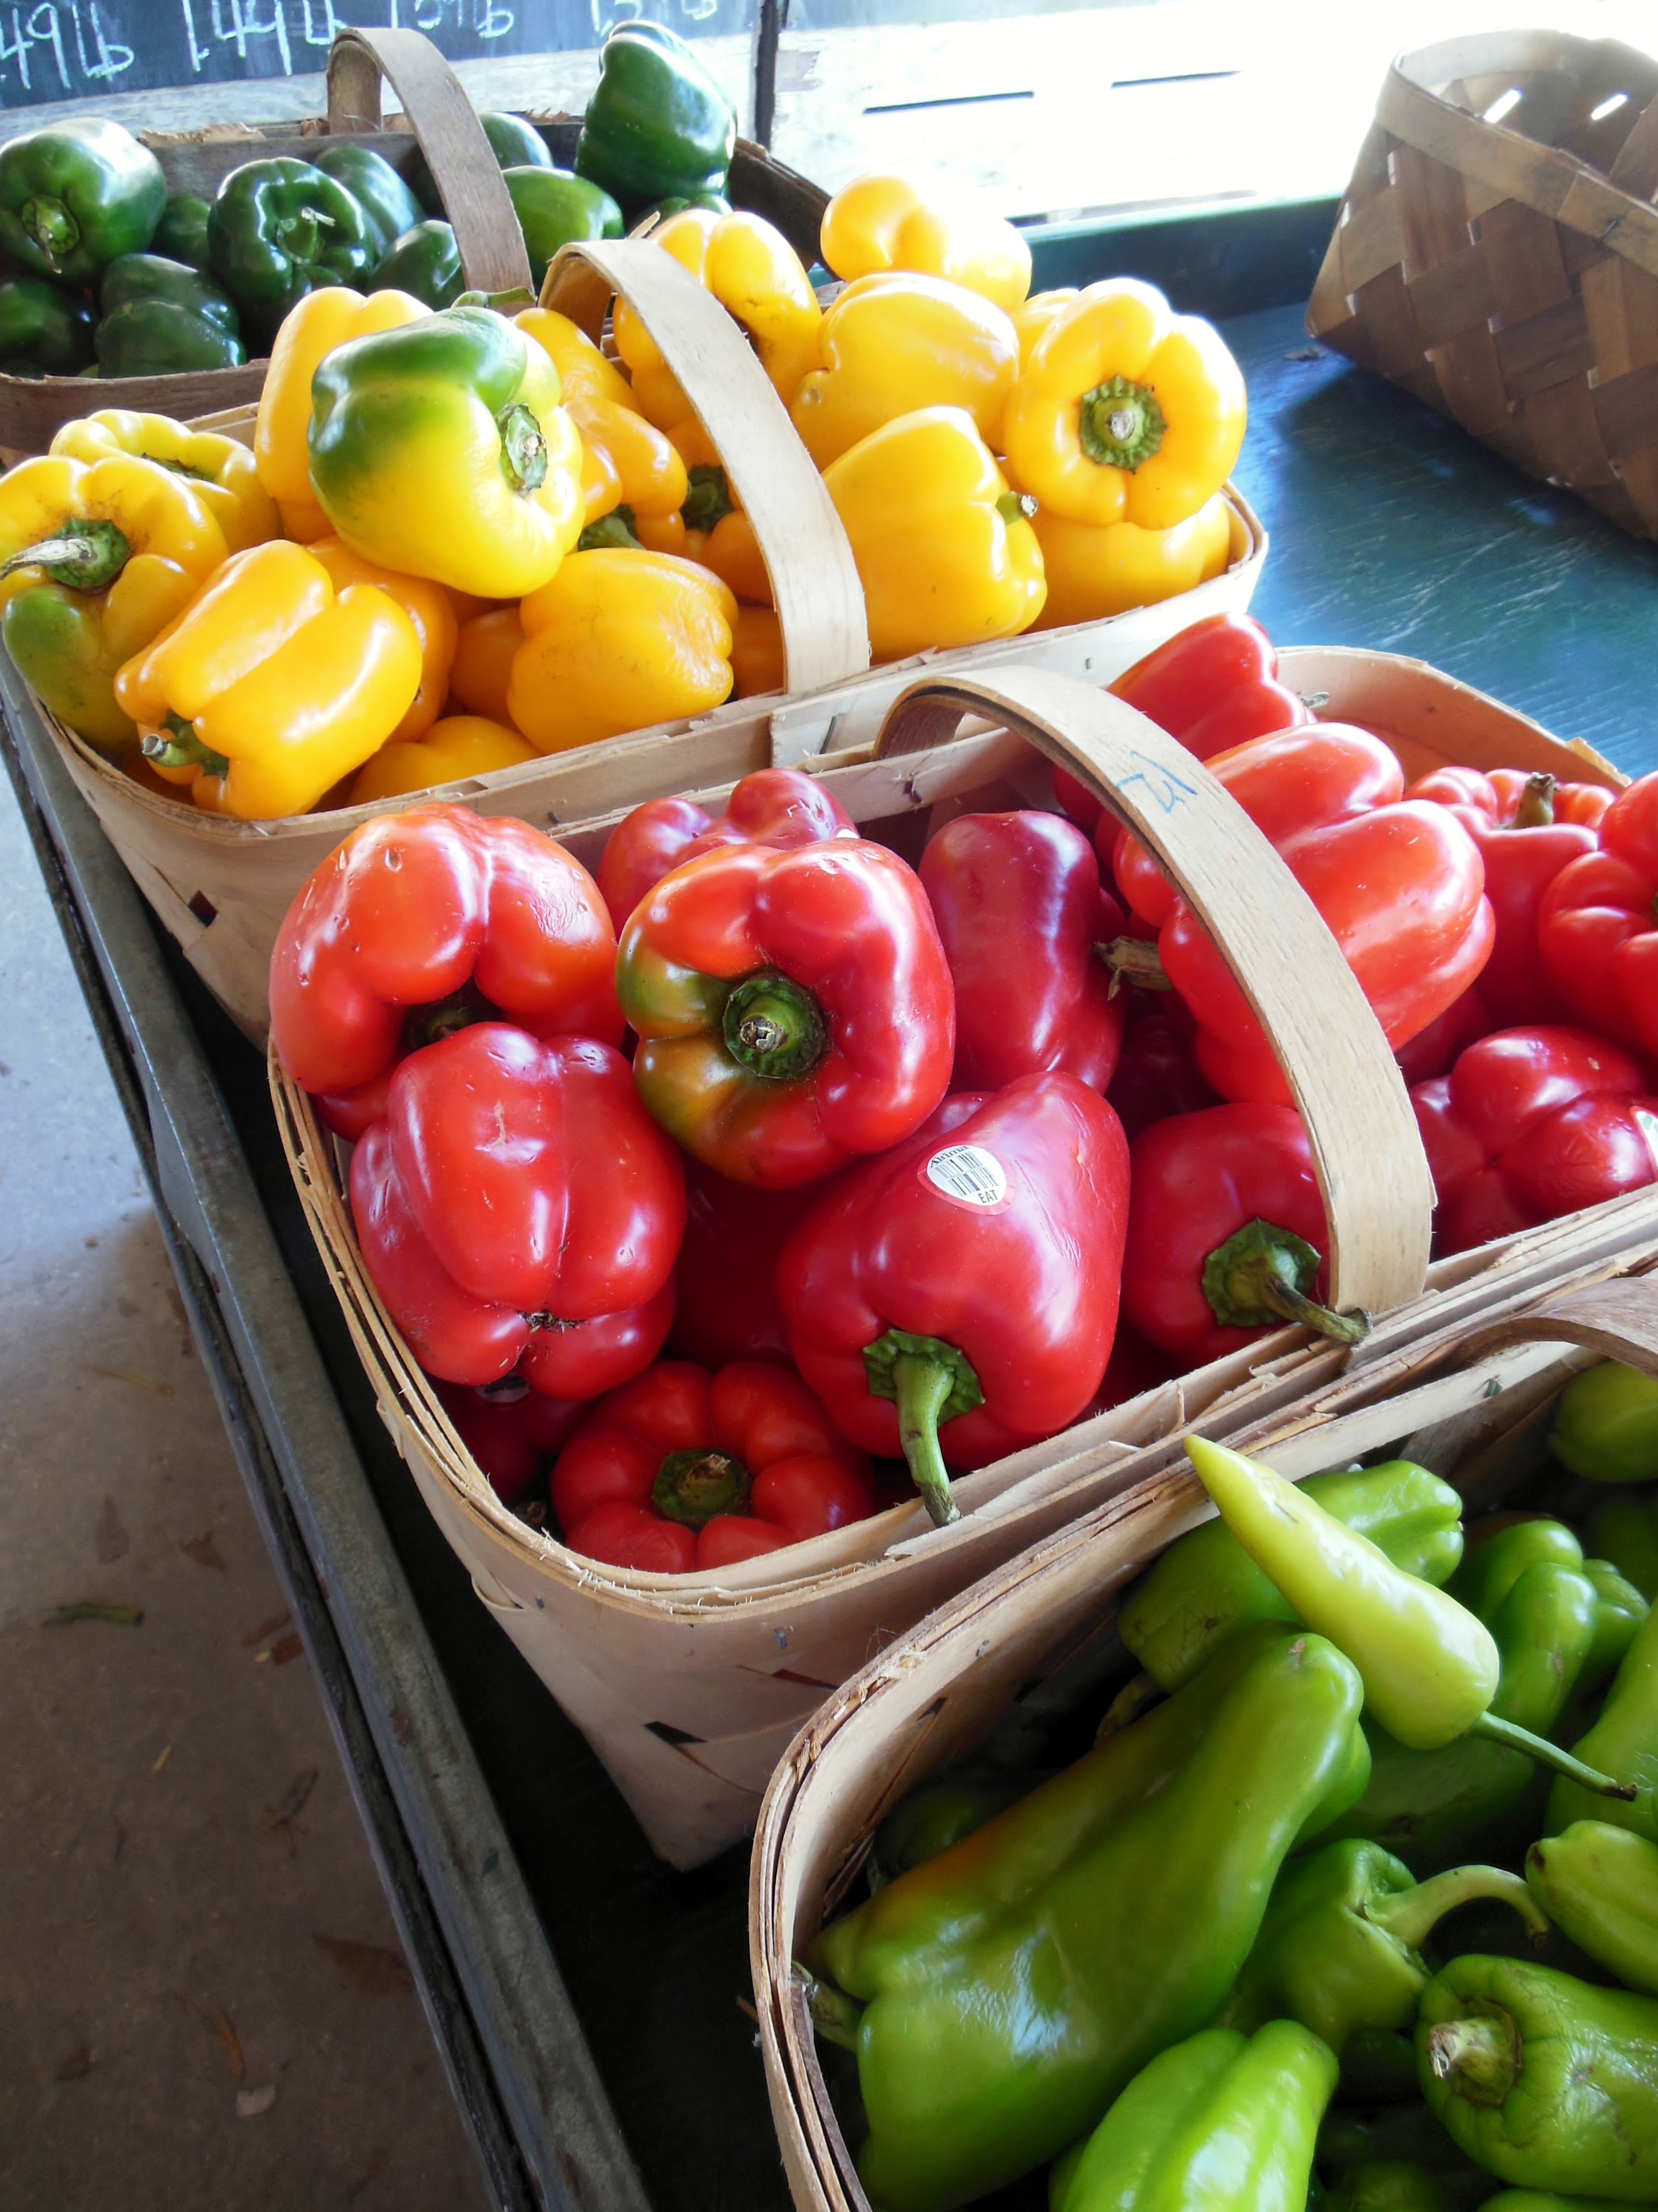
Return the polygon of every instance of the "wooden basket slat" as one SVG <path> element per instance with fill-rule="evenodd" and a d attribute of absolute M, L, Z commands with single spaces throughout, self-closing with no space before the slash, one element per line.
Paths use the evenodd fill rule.
<path fill-rule="evenodd" d="M 1310 334 L 1438 407 L 1529 474 L 1571 488 L 1634 536 L 1658 536 L 1658 64 L 1621 46 L 1550 33 L 1504 33 L 1453 41 L 1398 58 L 1378 100 L 1376 124 L 1362 145 L 1307 314 Z M 1510 87 L 1523 95 L 1500 124 L 1485 123 L 1483 111 Z M 1613 90 L 1625 93 L 1624 104 L 1594 123 L 1592 114 Z"/>

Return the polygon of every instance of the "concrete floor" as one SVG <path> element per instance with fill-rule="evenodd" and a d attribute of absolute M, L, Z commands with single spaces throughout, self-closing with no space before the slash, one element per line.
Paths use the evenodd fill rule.
<path fill-rule="evenodd" d="M 8 785 L 0 777 L 0 2194 L 10 2212 L 109 2205 L 125 2212 L 318 2212 L 329 2206 L 461 2212 L 483 2198 L 329 1734 L 189 1336 L 138 1168 Z M 112 1607 L 131 1620 L 74 1617 L 85 1607 Z"/>

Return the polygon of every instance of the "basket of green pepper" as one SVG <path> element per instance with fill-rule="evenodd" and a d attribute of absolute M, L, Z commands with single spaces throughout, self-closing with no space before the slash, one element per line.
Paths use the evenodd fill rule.
<path fill-rule="evenodd" d="M 1022 1555 L 884 1650 L 805 1728 L 778 1769 L 759 1822 L 750 1935 L 762 2043 L 786 2174 L 800 2212 L 943 2212 L 1047 2179 L 1051 2212 L 1232 2205 L 1430 2212 L 1658 2199 L 1658 1549 L 1644 1528 L 1658 1492 L 1658 1255 L 1649 1224 L 1618 1261 L 1565 1276 L 1545 1301 L 1449 1328 L 1213 1446 Z"/>

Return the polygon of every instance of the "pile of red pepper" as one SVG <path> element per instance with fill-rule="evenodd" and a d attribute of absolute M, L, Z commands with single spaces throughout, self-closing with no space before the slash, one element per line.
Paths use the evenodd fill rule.
<path fill-rule="evenodd" d="M 1318 1304 L 1327 1237 L 1308 1139 L 1267 1042 L 1215 945 L 1151 856 L 1070 778 L 1054 778 L 1064 811 L 958 816 L 937 831 L 914 871 L 804 773 L 771 769 L 743 780 L 718 819 L 682 799 L 648 802 L 613 832 L 597 878 L 527 825 L 434 804 L 361 827 L 315 872 L 285 919 L 270 972 L 273 1036 L 285 1066 L 352 1151 L 350 1199 L 364 1263 L 380 1297 L 504 1498 L 514 1498 L 554 1453 L 550 1512 L 571 1547 L 613 1565 L 659 1572 L 719 1568 L 865 1517 L 883 1502 L 881 1462 L 903 1459 L 936 1522 L 955 1518 L 950 1474 L 984 1465 L 1289 1319 L 1351 1337 L 1366 1324 Z M 1161 647 L 1113 688 L 1206 759 L 1313 896 L 1406 1068 L 1438 1186 L 1440 1243 L 1452 1250 L 1653 1180 L 1658 1119 L 1641 1054 L 1658 1051 L 1658 776 L 1624 793 L 1446 769 L 1412 787 L 1380 738 L 1327 722 L 1278 681 L 1271 643 L 1247 617 L 1219 617 Z"/>

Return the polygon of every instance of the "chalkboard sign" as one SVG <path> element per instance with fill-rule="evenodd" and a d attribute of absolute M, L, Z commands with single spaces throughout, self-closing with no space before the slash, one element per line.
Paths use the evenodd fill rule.
<path fill-rule="evenodd" d="M 745 32 L 753 27 L 756 0 L 671 0 L 648 7 L 635 0 L 0 0 L 0 108 L 11 109 L 66 99 L 218 82 L 275 79 L 322 71 L 335 32 L 346 27 L 414 28 L 425 33 L 451 61 L 596 48 L 616 21 L 647 14 L 688 36 Z"/>

